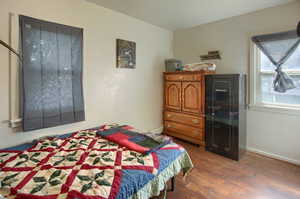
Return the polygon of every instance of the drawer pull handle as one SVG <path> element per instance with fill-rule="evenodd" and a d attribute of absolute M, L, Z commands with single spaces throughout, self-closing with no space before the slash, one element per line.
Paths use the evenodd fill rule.
<path fill-rule="evenodd" d="M 171 114 L 167 114 L 167 117 L 172 117 L 172 115 Z"/>
<path fill-rule="evenodd" d="M 198 119 L 193 119 L 192 122 L 196 124 L 200 122 L 199 121 Z"/>
<path fill-rule="evenodd" d="M 167 128 L 171 128 L 172 127 L 169 123 L 167 126 Z"/>

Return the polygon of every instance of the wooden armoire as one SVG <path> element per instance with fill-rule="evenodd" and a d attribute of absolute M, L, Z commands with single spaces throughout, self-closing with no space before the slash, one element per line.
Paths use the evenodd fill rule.
<path fill-rule="evenodd" d="M 163 115 L 164 123 L 164 133 L 171 136 L 186 140 L 193 143 L 205 146 L 205 120 L 204 116 L 205 106 L 204 107 L 205 99 L 205 80 L 204 76 L 207 74 L 212 74 L 212 72 L 200 71 L 195 72 L 164 72 L 164 111 Z"/>

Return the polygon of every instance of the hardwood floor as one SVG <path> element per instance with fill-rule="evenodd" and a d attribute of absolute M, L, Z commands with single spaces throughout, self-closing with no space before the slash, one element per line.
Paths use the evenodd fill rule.
<path fill-rule="evenodd" d="M 176 186 L 174 192 L 168 192 L 168 199 L 300 199 L 300 167 L 295 165 L 258 155 L 257 154 L 248 152 L 239 162 L 234 161 L 212 153 L 205 151 L 203 147 L 199 147 L 182 141 L 176 140 L 176 142 L 184 146 L 188 151 L 193 161 L 195 167 L 186 179 L 186 181 L 184 181 L 181 175 L 176 177 Z M 154 199 L 164 198 L 161 196 Z"/>

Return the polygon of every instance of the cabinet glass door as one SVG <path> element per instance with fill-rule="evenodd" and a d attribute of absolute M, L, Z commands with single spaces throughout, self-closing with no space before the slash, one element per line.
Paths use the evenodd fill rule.
<path fill-rule="evenodd" d="M 226 79 L 222 80 L 218 79 L 214 80 L 213 84 L 212 107 L 212 147 L 215 148 L 221 152 L 229 152 L 231 149 L 231 138 L 232 134 L 231 129 L 232 131 L 231 124 L 231 115 L 230 117 L 231 110 L 232 98 L 231 81 Z"/>

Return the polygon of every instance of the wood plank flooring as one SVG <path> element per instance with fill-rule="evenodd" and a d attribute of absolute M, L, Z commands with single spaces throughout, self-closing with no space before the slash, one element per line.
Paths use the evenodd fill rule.
<path fill-rule="evenodd" d="M 176 177 L 176 183 L 175 192 L 168 192 L 168 199 L 300 199 L 300 166 L 298 166 L 277 160 L 258 155 L 254 153 L 247 152 L 245 156 L 238 162 L 234 161 L 212 153 L 205 151 L 203 147 L 199 147 L 182 141 L 177 140 L 175 141 L 186 148 L 190 155 L 195 167 L 185 181 L 183 179 L 181 175 Z M 162 196 L 154 198 L 156 199 L 160 199 Z"/>

